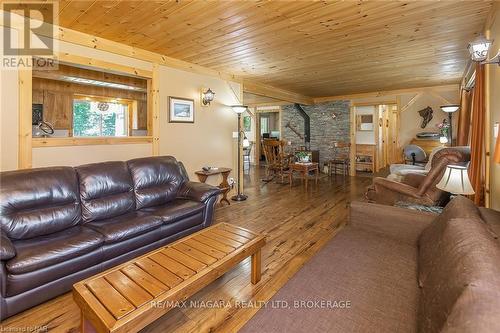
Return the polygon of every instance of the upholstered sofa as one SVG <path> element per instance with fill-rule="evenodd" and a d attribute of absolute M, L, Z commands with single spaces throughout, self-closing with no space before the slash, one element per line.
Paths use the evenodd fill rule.
<path fill-rule="evenodd" d="M 4 172 L 0 174 L 0 306 L 2 319 L 24 310 L 70 290 L 73 283 L 152 250 L 210 225 L 214 214 L 214 207 L 220 190 L 214 186 L 189 181 L 182 164 L 171 156 L 134 159 L 124 162 L 108 162 L 84 165 L 77 167 L 53 167 Z"/>
<path fill-rule="evenodd" d="M 288 303 L 289 307 L 268 307 L 261 309 L 240 332 L 264 331 L 268 333 L 289 332 L 410 332 L 431 333 L 441 332 L 480 333 L 500 333 L 500 216 L 500 212 L 475 206 L 471 201 L 463 197 L 457 197 L 449 203 L 442 214 L 424 213 L 402 208 L 359 202 L 351 203 L 349 223 L 316 255 L 270 300 Z M 309 307 L 293 306 L 296 301 L 309 301 L 315 305 Z M 324 304 L 328 302 L 338 305 L 332 308 Z"/>
<path fill-rule="evenodd" d="M 435 186 L 441 179 L 448 164 L 453 164 L 466 165 L 470 160 L 470 147 L 454 147 L 450 148 L 443 148 L 435 153 L 431 163 L 431 168 L 427 174 L 407 173 L 400 182 L 380 177 L 373 178 L 373 184 L 368 188 L 365 196 L 370 202 L 388 205 L 394 205 L 397 201 L 407 202 L 430 206 L 435 205 L 443 205 L 448 202 L 450 194 L 439 189 Z"/>

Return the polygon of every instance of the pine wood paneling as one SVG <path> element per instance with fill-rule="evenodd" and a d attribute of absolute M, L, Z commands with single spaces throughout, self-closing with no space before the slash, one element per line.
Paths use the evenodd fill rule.
<path fill-rule="evenodd" d="M 450 1 L 425 1 L 403 2 L 392 1 L 340 2 L 322 2 L 304 1 L 292 2 L 214 1 L 210 2 L 194 1 L 166 2 L 140 1 L 65 1 L 60 7 L 60 24 L 65 27 L 179 59 L 220 71 L 229 72 L 251 81 L 261 83 L 313 97 L 330 96 L 384 90 L 459 83 L 468 58 L 466 45 L 482 28 L 492 5 L 492 1 L 470 1 L 457 3 Z"/>

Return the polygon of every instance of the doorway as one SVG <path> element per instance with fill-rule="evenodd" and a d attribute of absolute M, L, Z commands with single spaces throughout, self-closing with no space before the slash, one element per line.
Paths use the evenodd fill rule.
<path fill-rule="evenodd" d="M 264 139 L 272 139 L 281 140 L 281 108 L 278 106 L 273 106 L 269 107 L 257 107 L 255 110 L 256 123 L 255 142 L 256 142 L 255 149 L 255 161 L 256 165 L 265 164 L 265 158 L 263 153 L 261 144 Z"/>
<path fill-rule="evenodd" d="M 355 168 L 356 172 L 366 172 L 375 173 L 387 167 L 391 164 L 397 163 L 401 160 L 398 134 L 399 128 L 399 115 L 398 104 L 394 102 L 355 104 L 354 109 L 356 122 L 355 129 L 355 137 L 356 141 L 354 158 Z"/>

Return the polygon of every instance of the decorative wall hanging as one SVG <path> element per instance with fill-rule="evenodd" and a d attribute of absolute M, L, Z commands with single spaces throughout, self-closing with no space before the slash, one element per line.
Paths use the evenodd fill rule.
<path fill-rule="evenodd" d="M 189 99 L 174 97 L 169 97 L 169 123 L 194 123 L 194 99 Z"/>
<path fill-rule="evenodd" d="M 433 110 L 430 106 L 418 111 L 419 114 L 422 118 L 421 128 L 425 128 L 429 122 L 433 119 Z"/>
<path fill-rule="evenodd" d="M 247 132 L 251 131 L 251 117 L 249 116 L 244 116 L 243 119 L 243 129 L 246 133 Z"/>

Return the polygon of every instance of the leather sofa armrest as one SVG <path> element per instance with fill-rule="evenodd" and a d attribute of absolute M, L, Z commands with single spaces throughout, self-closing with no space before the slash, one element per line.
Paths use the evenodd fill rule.
<path fill-rule="evenodd" d="M 394 181 L 385 178 L 377 177 L 373 179 L 373 185 L 377 191 L 377 192 L 382 191 L 386 191 L 397 192 L 403 195 L 416 198 L 420 197 L 418 194 L 418 189 L 414 187 L 407 184 Z"/>
<path fill-rule="evenodd" d="M 409 185 L 417 189 L 425 178 L 427 176 L 423 174 L 414 173 L 407 173 L 409 174 L 405 174 L 402 180 L 402 183 Z"/>
<path fill-rule="evenodd" d="M 11 241 L 4 233 L 4 232 L 0 231 L 0 260 L 2 261 L 11 259 L 15 257 L 16 253 L 15 249 Z"/>
<path fill-rule="evenodd" d="M 433 213 L 423 212 L 402 208 L 362 202 L 352 202 L 350 205 L 350 210 L 349 225 L 393 239 L 410 245 L 415 246 L 421 233 L 438 215 Z"/>
<path fill-rule="evenodd" d="M 179 198 L 184 198 L 196 201 L 203 202 L 207 201 L 210 198 L 221 193 L 221 190 L 217 187 L 209 185 L 204 183 L 188 181 L 183 184 L 180 189 L 177 196 Z"/>

